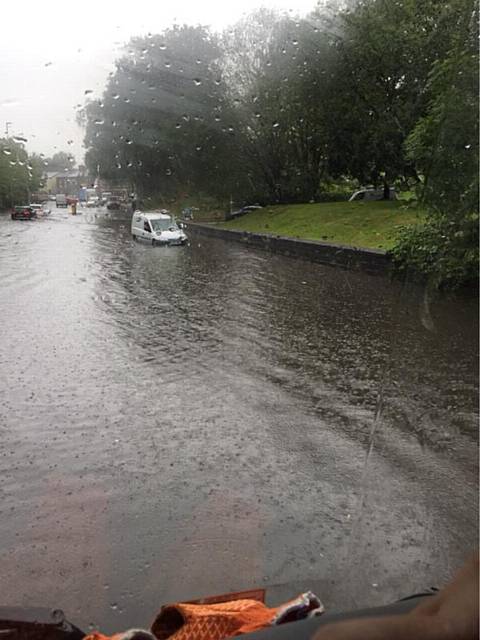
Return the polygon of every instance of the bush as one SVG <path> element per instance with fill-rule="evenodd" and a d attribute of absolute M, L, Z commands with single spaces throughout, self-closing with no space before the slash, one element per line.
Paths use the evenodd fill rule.
<path fill-rule="evenodd" d="M 319 193 L 315 199 L 315 201 L 320 203 L 325 202 L 331 202 L 348 201 L 353 192 L 351 191 L 347 192 L 335 191 L 326 191 Z"/>
<path fill-rule="evenodd" d="M 472 283 L 478 278 L 479 261 L 478 238 L 478 227 L 479 217 L 478 213 L 473 213 L 460 219 L 450 220 L 447 216 L 437 217 L 430 217 L 425 224 L 411 227 L 402 227 L 397 238 L 397 244 L 391 252 L 397 271 L 404 273 L 411 269 L 426 276 L 434 287 L 455 288 Z"/>

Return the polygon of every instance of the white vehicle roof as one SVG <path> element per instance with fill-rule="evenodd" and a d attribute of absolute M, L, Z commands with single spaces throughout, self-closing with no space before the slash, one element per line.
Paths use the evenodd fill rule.
<path fill-rule="evenodd" d="M 172 218 L 171 214 L 164 212 L 165 211 L 159 212 L 147 212 L 135 211 L 134 215 L 141 215 L 148 219 L 148 220 L 157 219 L 170 219 Z"/>

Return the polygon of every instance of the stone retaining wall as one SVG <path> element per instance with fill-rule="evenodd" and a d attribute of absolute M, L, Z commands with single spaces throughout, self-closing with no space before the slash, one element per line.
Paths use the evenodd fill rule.
<path fill-rule="evenodd" d="M 385 251 L 370 249 L 364 249 L 322 242 L 284 237 L 236 230 L 224 229 L 218 227 L 190 222 L 184 222 L 187 232 L 191 236 L 200 235 L 232 241 L 287 256 L 304 259 L 314 262 L 355 270 L 384 274 L 388 272 L 391 262 Z"/>

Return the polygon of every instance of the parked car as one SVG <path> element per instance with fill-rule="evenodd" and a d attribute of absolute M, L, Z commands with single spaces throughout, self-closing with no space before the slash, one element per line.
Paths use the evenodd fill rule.
<path fill-rule="evenodd" d="M 11 213 L 11 220 L 31 220 L 36 218 L 37 216 L 36 210 L 32 208 L 31 205 L 25 205 L 21 206 L 15 206 Z"/>
<path fill-rule="evenodd" d="M 187 241 L 187 237 L 185 233 L 176 223 L 172 216 L 167 213 L 161 212 L 144 213 L 137 211 L 132 215 L 131 233 L 134 240 L 138 239 L 149 242 L 153 245 L 161 244 L 166 245 L 184 245 Z"/>
<path fill-rule="evenodd" d="M 367 201 L 378 201 L 384 199 L 384 189 L 365 188 L 355 191 L 349 199 L 349 201 L 358 201 L 362 200 Z M 392 200 L 396 199 L 396 193 L 394 187 L 390 187 L 389 192 L 389 197 L 388 199 Z"/>
<path fill-rule="evenodd" d="M 241 211 L 246 213 L 252 211 L 264 208 L 260 205 L 247 205 L 242 208 Z"/>
<path fill-rule="evenodd" d="M 50 209 L 43 204 L 38 203 L 33 203 L 29 205 L 33 210 L 34 210 L 37 215 L 42 217 L 50 214 L 51 213 Z"/>
<path fill-rule="evenodd" d="M 243 216 L 244 215 L 250 212 L 264 208 L 260 205 L 247 205 L 236 211 L 229 213 L 225 215 L 225 219 L 228 220 Z"/>

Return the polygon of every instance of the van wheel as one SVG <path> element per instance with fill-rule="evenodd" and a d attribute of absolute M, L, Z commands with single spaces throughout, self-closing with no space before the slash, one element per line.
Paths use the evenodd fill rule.
<path fill-rule="evenodd" d="M 137 238 L 135 234 L 132 234 L 132 238 L 135 242 L 137 239 Z"/>

